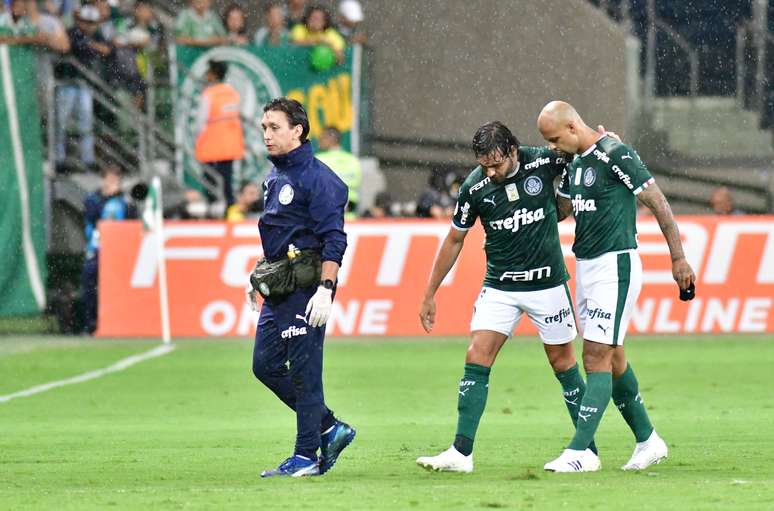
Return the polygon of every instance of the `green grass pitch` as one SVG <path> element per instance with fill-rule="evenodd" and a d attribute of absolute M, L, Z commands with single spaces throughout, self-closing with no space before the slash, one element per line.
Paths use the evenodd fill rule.
<path fill-rule="evenodd" d="M 415 465 L 416 456 L 436 453 L 448 447 L 455 433 L 457 384 L 462 371 L 466 339 L 432 340 L 417 338 L 357 342 L 350 339 L 331 339 L 326 346 L 325 372 L 326 400 L 338 415 L 358 428 L 358 436 L 330 473 L 318 478 L 260 480 L 260 470 L 273 467 L 292 452 L 295 417 L 251 375 L 251 343 L 247 341 L 181 341 L 172 353 L 97 379 L 0 404 L 0 509 L 86 510 L 91 509 L 227 509 L 408 510 L 485 509 L 744 509 L 774 509 L 774 371 L 774 336 L 627 338 L 627 352 L 640 380 L 642 394 L 658 431 L 671 447 L 669 460 L 640 474 L 619 471 L 633 449 L 633 438 L 614 406 L 609 406 L 597 438 L 603 469 L 593 474 L 544 474 L 542 464 L 559 454 L 572 433 L 560 391 L 537 339 L 517 339 L 505 345 L 493 370 L 488 403 L 476 443 L 473 475 L 428 473 Z M 0 395 L 97 369 L 155 346 L 149 341 L 97 341 L 60 338 L 5 338 L 0 338 Z"/>

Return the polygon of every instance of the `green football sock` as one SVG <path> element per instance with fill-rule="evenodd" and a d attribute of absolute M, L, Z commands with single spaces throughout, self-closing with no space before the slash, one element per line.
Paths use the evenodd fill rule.
<path fill-rule="evenodd" d="M 574 427 L 577 427 L 578 415 L 580 405 L 586 390 L 586 385 L 580 373 L 577 362 L 573 367 L 565 371 L 555 374 L 562 387 L 563 395 L 566 406 Z M 588 446 L 595 454 L 599 453 L 593 440 Z"/>
<path fill-rule="evenodd" d="M 587 388 L 581 403 L 578 415 L 579 419 L 576 426 L 576 433 L 567 448 L 575 450 L 585 450 L 591 443 L 607 405 L 610 400 L 612 391 L 612 374 L 608 372 L 592 372 L 587 374 Z"/>
<path fill-rule="evenodd" d="M 458 408 L 458 422 L 454 447 L 461 453 L 466 456 L 472 453 L 474 439 L 480 420 L 485 408 L 488 392 L 488 382 L 491 369 L 477 364 L 465 364 L 464 375 L 459 385 Z"/>
<path fill-rule="evenodd" d="M 616 406 L 634 434 L 637 442 L 643 442 L 649 438 L 654 429 L 652 425 L 639 392 L 638 382 L 630 364 L 624 372 L 619 378 L 613 380 L 612 393 L 612 397 Z"/>

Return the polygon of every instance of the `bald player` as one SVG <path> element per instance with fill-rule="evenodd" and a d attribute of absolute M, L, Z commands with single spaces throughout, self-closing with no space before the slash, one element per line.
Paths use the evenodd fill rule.
<path fill-rule="evenodd" d="M 576 432 L 568 446 L 558 458 L 546 464 L 545 470 L 557 472 L 583 472 L 600 470 L 600 459 L 588 448 L 611 397 L 634 434 L 637 443 L 630 460 L 622 466 L 622 470 L 641 470 L 667 457 L 668 449 L 651 424 L 639 392 L 637 379 L 626 358 L 623 344 L 628 324 L 642 284 L 642 266 L 637 250 L 635 214 L 637 198 L 647 206 L 657 219 L 670 251 L 673 277 L 680 289 L 680 296 L 684 301 L 693 297 L 695 275 L 685 257 L 678 229 L 667 201 L 639 156 L 631 147 L 586 125 L 574 108 L 566 102 L 552 101 L 544 107 L 538 118 L 538 128 L 551 149 L 576 155 L 563 174 L 557 197 L 560 220 L 572 213 L 576 221 L 574 252 L 576 256 L 576 304 L 579 324 L 584 338 L 583 359 L 587 377 L 587 389 L 581 402 Z"/>

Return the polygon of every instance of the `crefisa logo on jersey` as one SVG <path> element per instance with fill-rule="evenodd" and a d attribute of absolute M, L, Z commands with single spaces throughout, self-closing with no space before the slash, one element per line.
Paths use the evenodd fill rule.
<path fill-rule="evenodd" d="M 531 163 L 525 164 L 524 169 L 527 170 L 535 169 L 542 165 L 547 164 L 549 164 L 551 160 L 547 157 L 543 158 L 539 158 L 532 162 Z"/>
<path fill-rule="evenodd" d="M 596 179 L 596 174 L 594 168 L 589 167 L 584 171 L 583 182 L 586 187 L 589 187 L 593 185 Z"/>
<path fill-rule="evenodd" d="M 470 204 L 469 202 L 465 202 L 461 209 L 461 213 L 460 222 L 462 225 L 466 224 L 470 208 Z M 457 208 L 459 205 L 458 203 Z"/>
<path fill-rule="evenodd" d="M 582 212 L 596 211 L 595 199 L 583 199 L 580 194 L 576 194 L 574 198 L 571 201 L 572 206 L 575 214 Z"/>
<path fill-rule="evenodd" d="M 495 220 L 488 223 L 493 230 L 509 230 L 513 232 L 517 232 L 521 226 L 530 224 L 544 219 L 545 217 L 543 207 L 533 211 L 530 211 L 524 208 L 514 210 L 513 215 L 503 219 Z"/>
<path fill-rule="evenodd" d="M 524 189 L 526 193 L 532 196 L 536 196 L 542 191 L 543 187 L 542 181 L 539 177 L 535 176 L 529 176 L 525 181 L 524 185 Z"/>

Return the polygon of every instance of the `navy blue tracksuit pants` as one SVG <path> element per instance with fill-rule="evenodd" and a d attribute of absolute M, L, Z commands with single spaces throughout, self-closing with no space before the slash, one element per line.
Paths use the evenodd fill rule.
<path fill-rule="evenodd" d="M 316 291 L 316 287 L 297 290 L 281 302 L 275 303 L 264 302 L 256 332 L 253 356 L 253 374 L 288 406 L 297 412 L 297 433 L 295 453 L 314 458 L 320 445 L 320 434 L 335 423 L 333 413 L 324 405 L 322 375 L 325 326 L 313 328 L 308 325 L 304 316 L 308 301 Z"/>

